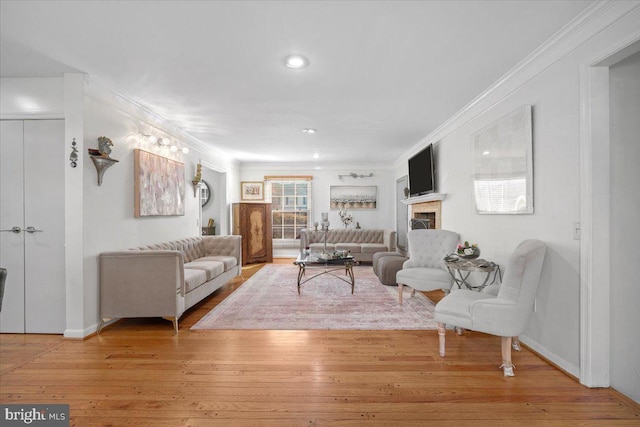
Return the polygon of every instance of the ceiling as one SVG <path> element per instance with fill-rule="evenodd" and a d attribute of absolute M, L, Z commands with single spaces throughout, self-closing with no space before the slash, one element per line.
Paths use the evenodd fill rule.
<path fill-rule="evenodd" d="M 591 1 L 142 1 L 1 1 L 0 70 L 2 77 L 60 76 L 63 72 L 84 72 L 100 83 L 132 99 L 186 131 L 200 141 L 218 147 L 240 162 L 315 163 L 346 162 L 390 164 L 415 147 L 417 143 L 495 82 L 582 11 Z M 285 67 L 282 59 L 293 52 L 309 57 L 309 67 L 297 70 Z M 318 129 L 314 135 L 302 133 L 303 128 Z"/>

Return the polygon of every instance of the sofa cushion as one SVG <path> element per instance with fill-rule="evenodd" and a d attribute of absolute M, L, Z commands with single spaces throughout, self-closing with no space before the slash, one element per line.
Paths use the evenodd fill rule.
<path fill-rule="evenodd" d="M 198 260 L 183 264 L 186 269 L 192 269 L 201 270 L 205 272 L 207 281 L 212 279 L 221 274 L 224 273 L 224 263 L 217 261 L 205 261 Z"/>
<path fill-rule="evenodd" d="M 185 269 L 184 272 L 185 288 L 185 292 L 187 293 L 205 283 L 207 280 L 206 272 L 204 270 L 192 269 Z"/>
<path fill-rule="evenodd" d="M 364 243 L 360 244 L 362 254 L 363 253 L 370 253 L 385 252 L 389 250 L 387 246 L 383 244 L 377 243 Z"/>
<path fill-rule="evenodd" d="M 155 244 L 142 246 L 137 249 L 144 250 L 175 250 L 183 252 L 183 260 L 185 264 L 201 257 L 205 254 L 203 241 L 201 237 L 193 237 L 191 238 L 187 238 L 174 241 L 157 243 Z"/>
<path fill-rule="evenodd" d="M 224 271 L 228 271 L 237 265 L 237 258 L 233 256 L 225 256 L 219 255 L 217 256 L 206 256 L 198 259 L 195 261 L 211 261 L 222 262 L 224 265 Z"/>
<path fill-rule="evenodd" d="M 336 243 L 335 245 L 335 249 L 338 250 L 346 250 L 353 254 L 356 253 L 361 253 L 361 244 L 355 243 Z"/>
<path fill-rule="evenodd" d="M 439 268 L 423 268 L 417 267 L 415 268 L 404 268 L 398 272 L 396 277 L 397 283 L 421 290 L 425 290 L 424 287 L 426 283 L 430 284 L 431 290 L 442 289 L 451 289 L 451 277 L 447 271 Z"/>

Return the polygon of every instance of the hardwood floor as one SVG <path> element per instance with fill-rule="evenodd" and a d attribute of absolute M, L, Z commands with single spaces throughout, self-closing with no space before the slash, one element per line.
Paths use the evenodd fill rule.
<path fill-rule="evenodd" d="M 439 358 L 437 331 L 189 331 L 193 324 L 243 283 L 239 277 L 181 317 L 179 335 L 173 335 L 171 323 L 161 319 L 124 319 L 104 329 L 101 334 L 82 341 L 39 335 L 0 335 L 0 403 L 70 403 L 72 426 L 357 426 L 361 425 L 394 426 L 640 426 L 640 406 L 611 389 L 588 389 L 544 361 L 527 349 L 514 354 L 516 377 L 504 378 L 500 370 L 500 338 L 468 331 L 461 338 L 450 332 L 447 338 L 447 357 Z M 243 268 L 243 278 L 249 278 L 261 265 Z M 439 293 L 428 293 L 429 298 L 440 299 Z"/>

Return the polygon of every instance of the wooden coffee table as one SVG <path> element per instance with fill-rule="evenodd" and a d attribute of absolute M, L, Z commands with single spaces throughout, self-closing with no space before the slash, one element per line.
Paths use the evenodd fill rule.
<path fill-rule="evenodd" d="M 353 270 L 353 266 L 357 263 L 352 255 L 345 255 L 341 256 L 330 254 L 315 252 L 306 253 L 301 252 L 293 263 L 299 267 L 297 282 L 297 289 L 299 295 L 301 285 L 321 275 L 328 274 L 341 280 L 351 285 L 351 293 L 354 294 L 355 280 Z M 313 275 L 303 280 L 306 273 L 307 268 L 319 269 L 320 271 Z M 335 274 L 336 271 L 341 271 L 344 270 L 346 278 Z"/>

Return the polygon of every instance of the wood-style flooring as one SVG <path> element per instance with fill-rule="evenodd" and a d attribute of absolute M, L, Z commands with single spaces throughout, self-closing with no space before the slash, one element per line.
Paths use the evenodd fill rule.
<path fill-rule="evenodd" d="M 70 403 L 71 426 L 421 426 L 640 426 L 640 406 L 611 389 L 588 389 L 527 349 L 514 355 L 516 377 L 504 378 L 500 369 L 500 338 L 471 331 L 460 337 L 448 330 L 446 358 L 439 357 L 437 331 L 190 331 L 192 325 L 243 283 L 239 277 L 185 314 L 180 321 L 180 333 L 174 336 L 171 323 L 161 319 L 124 319 L 104 329 L 101 334 L 82 340 L 68 340 L 57 336 L 0 334 L 0 403 Z M 257 264 L 243 269 L 245 280 L 262 266 Z M 429 292 L 428 296 L 436 301 L 442 296 Z"/>

